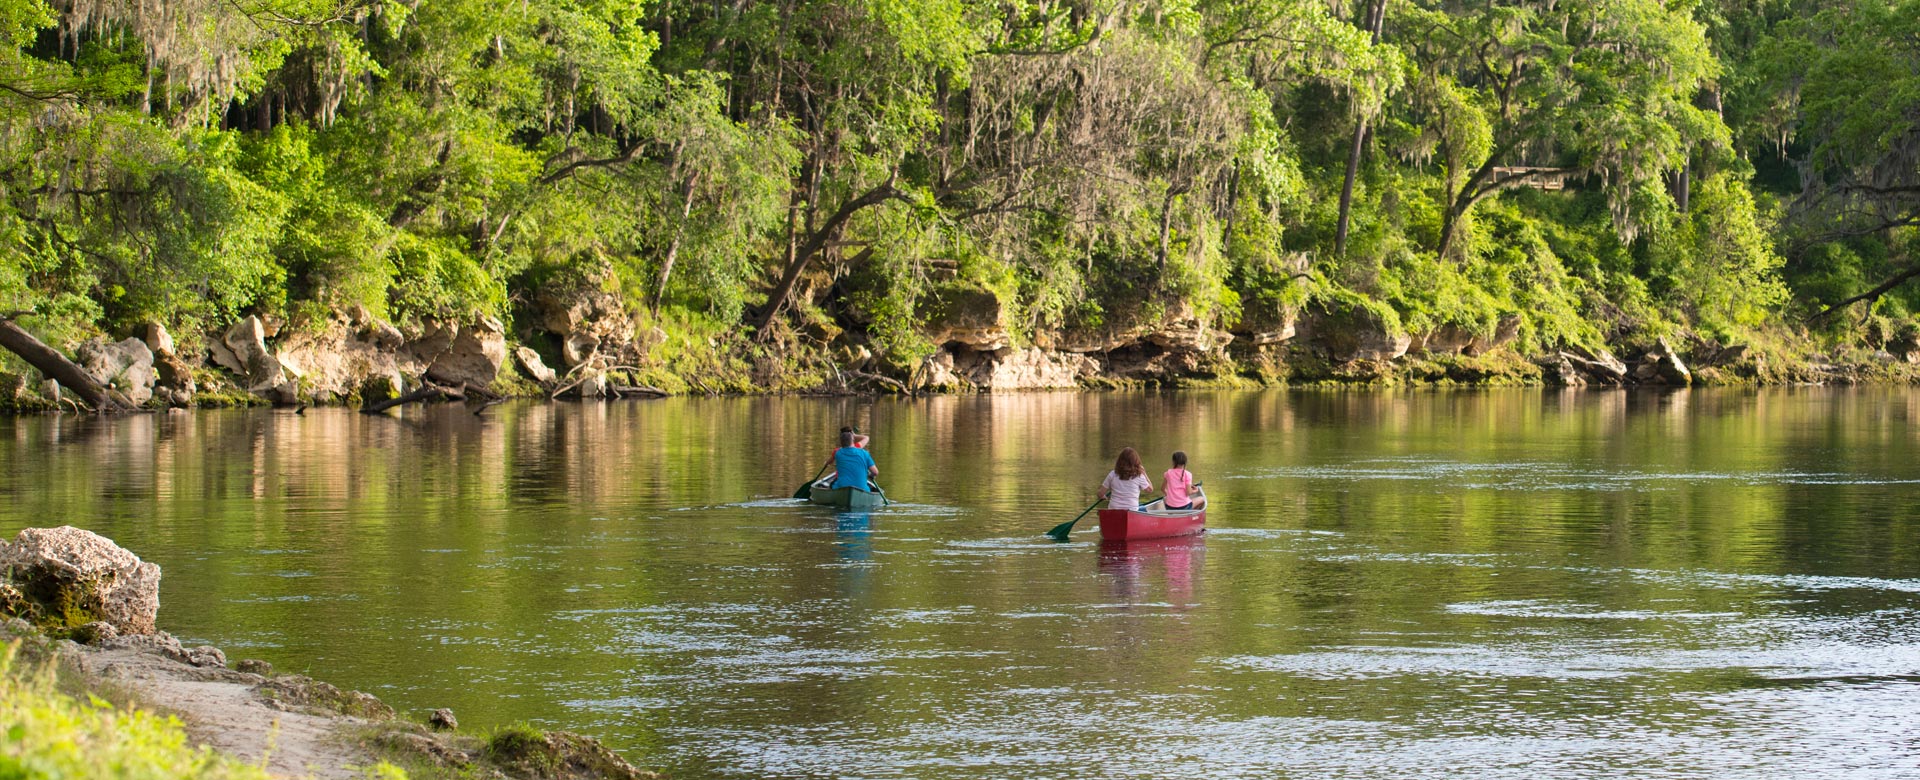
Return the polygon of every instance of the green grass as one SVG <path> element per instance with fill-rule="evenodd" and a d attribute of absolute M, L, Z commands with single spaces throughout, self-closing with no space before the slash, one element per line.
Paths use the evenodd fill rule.
<path fill-rule="evenodd" d="M 267 770 L 191 744 L 179 718 L 135 705 L 131 692 L 115 688 L 99 689 L 98 684 L 75 675 L 57 675 L 48 660 L 32 661 L 22 657 L 20 640 L 0 646 L 0 780 L 64 780 L 68 778 L 115 778 L 119 780 L 270 780 Z M 364 776 L 378 780 L 407 780 L 406 772 L 383 762 L 366 770 Z"/>

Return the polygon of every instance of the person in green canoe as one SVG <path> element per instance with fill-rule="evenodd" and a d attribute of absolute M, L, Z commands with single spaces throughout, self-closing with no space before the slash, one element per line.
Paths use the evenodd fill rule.
<path fill-rule="evenodd" d="M 833 489 L 849 487 L 868 492 L 873 491 L 869 480 L 879 474 L 878 469 L 870 454 L 864 449 L 856 445 L 858 435 L 850 429 L 843 429 L 840 435 L 840 446 L 834 453 L 834 463 L 836 472 L 834 476 Z"/>
<path fill-rule="evenodd" d="M 837 479 L 838 471 L 827 471 L 835 467 L 838 450 L 837 446 L 820 470 L 826 475 L 816 480 L 816 482 L 831 484 Z M 855 428 L 851 426 L 843 426 L 839 432 L 842 439 L 850 433 L 853 437 L 851 446 L 865 450 L 870 439 L 867 435 L 862 434 Z"/>

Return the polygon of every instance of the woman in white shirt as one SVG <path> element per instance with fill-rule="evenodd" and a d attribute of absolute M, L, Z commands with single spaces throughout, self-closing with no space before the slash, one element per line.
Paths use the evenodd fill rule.
<path fill-rule="evenodd" d="M 1145 474 L 1139 455 L 1132 447 L 1121 449 L 1114 468 L 1103 481 L 1099 497 L 1109 500 L 1109 509 L 1137 510 L 1140 505 L 1140 496 L 1145 492 L 1150 492 L 1154 489 Z"/>

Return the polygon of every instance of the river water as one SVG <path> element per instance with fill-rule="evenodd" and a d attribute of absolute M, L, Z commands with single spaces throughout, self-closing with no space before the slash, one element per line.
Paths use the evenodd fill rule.
<path fill-rule="evenodd" d="M 1475 778 L 1920 776 L 1920 569 L 1918 391 L 1888 388 L 1676 392 L 1485 391 L 1031 394 L 898 400 L 716 399 L 496 406 L 477 418 L 454 406 L 372 418 L 342 410 L 193 412 L 102 421 L 71 416 L 0 419 L 0 531 L 66 522 L 98 531 L 164 567 L 162 625 L 183 638 L 371 692 L 413 715 L 450 706 L 469 727 L 521 722 L 594 734 L 643 765 L 682 778 Z M 1213 500 L 1209 533 L 1194 539 L 1102 547 L 1090 521 L 1065 545 L 1041 535 L 1083 508 L 1120 445 L 1140 447 L 1156 484 L 1170 451 L 1184 448 Z M 843 515 L 785 498 L 824 460 L 843 421 L 868 429 L 892 508 Z"/>

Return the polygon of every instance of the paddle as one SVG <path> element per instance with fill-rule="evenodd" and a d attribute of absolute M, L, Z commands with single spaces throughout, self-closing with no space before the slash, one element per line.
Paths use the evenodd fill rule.
<path fill-rule="evenodd" d="M 883 499 L 883 507 L 890 506 L 890 500 L 886 495 L 883 488 L 876 483 L 869 481 L 870 487 Z"/>
<path fill-rule="evenodd" d="M 1068 539 L 1073 527 L 1076 523 L 1100 504 L 1105 499 L 1098 499 L 1072 520 L 1056 526 L 1047 532 L 1047 535 L 1059 541 L 1064 541 Z"/>
<path fill-rule="evenodd" d="M 812 486 L 825 472 L 829 464 L 823 464 L 820 469 L 813 478 L 804 483 L 795 493 L 793 499 L 806 500 L 810 498 L 810 491 Z"/>

